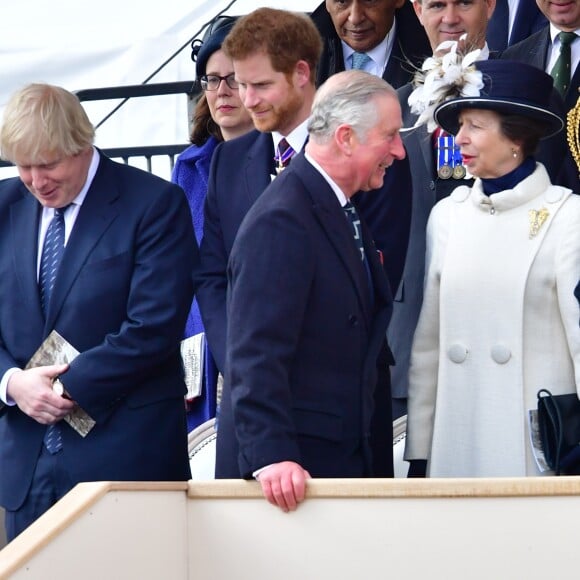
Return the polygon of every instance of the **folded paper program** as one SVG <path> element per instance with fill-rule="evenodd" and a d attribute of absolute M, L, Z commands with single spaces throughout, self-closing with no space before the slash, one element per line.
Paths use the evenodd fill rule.
<path fill-rule="evenodd" d="M 25 369 L 48 365 L 61 364 L 67 364 L 73 361 L 76 356 L 80 353 L 54 329 L 48 336 L 31 358 Z M 80 436 L 85 437 L 96 424 L 94 420 L 81 408 L 77 405 L 64 419 Z M 62 396 L 70 398 L 59 379 L 57 377 L 53 383 L 53 389 Z"/>

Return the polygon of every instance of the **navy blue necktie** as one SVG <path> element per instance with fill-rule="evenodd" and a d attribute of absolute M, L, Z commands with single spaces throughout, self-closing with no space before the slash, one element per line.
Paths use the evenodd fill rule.
<path fill-rule="evenodd" d="M 61 208 L 54 209 L 54 216 L 49 225 L 45 235 L 39 273 L 39 284 L 41 304 L 45 317 L 48 310 L 51 295 L 56 278 L 58 268 L 64 252 L 65 240 L 65 228 L 64 215 L 68 207 Z"/>
<path fill-rule="evenodd" d="M 55 209 L 54 216 L 47 229 L 44 241 L 40 266 L 39 277 L 39 283 L 41 303 L 45 318 L 48 311 L 49 304 L 57 273 L 64 252 L 65 242 L 65 229 L 64 214 L 69 206 Z M 44 438 L 44 443 L 48 451 L 52 454 L 56 454 L 62 447 L 62 436 L 59 424 L 48 425 Z"/>
<path fill-rule="evenodd" d="M 348 219 L 351 226 L 355 243 L 360 252 L 362 262 L 364 262 L 365 258 L 364 246 L 363 244 L 361 226 L 359 217 L 355 207 L 349 200 L 343 207 L 343 209 Z"/>
<path fill-rule="evenodd" d="M 368 285 L 370 293 L 371 302 L 374 302 L 374 291 L 372 278 L 369 264 L 366 257 L 363 240 L 362 233 L 361 220 L 355 207 L 349 200 L 347 203 L 342 207 L 351 227 L 354 241 L 356 246 L 360 253 L 361 258 L 367 277 Z"/>

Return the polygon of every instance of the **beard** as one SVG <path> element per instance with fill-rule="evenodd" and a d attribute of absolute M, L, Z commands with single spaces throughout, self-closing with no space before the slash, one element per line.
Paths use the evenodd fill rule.
<path fill-rule="evenodd" d="M 277 131 L 286 135 L 299 124 L 298 113 L 302 109 L 304 102 L 303 95 L 290 84 L 289 87 L 286 100 L 281 104 L 274 106 L 264 115 L 257 117 L 250 111 L 255 128 L 262 132 L 268 132 Z"/>

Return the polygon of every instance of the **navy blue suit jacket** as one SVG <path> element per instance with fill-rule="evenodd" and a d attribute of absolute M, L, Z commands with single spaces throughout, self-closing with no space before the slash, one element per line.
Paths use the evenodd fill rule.
<path fill-rule="evenodd" d="M 416 67 L 420 67 L 426 57 L 431 55 L 432 51 L 425 31 L 415 15 L 411 2 L 405 2 L 403 6 L 395 11 L 396 23 L 396 34 L 391 55 L 382 77 L 396 89 L 412 80 Z M 344 70 L 344 60 L 341 42 L 323 1 L 311 15 L 324 41 L 323 51 L 317 69 L 317 87 L 329 77 L 336 73 Z"/>
<path fill-rule="evenodd" d="M 200 247 L 200 261 L 196 276 L 196 295 L 204 324 L 206 336 L 219 370 L 223 372 L 225 366 L 227 263 L 239 226 L 249 209 L 271 181 L 274 171 L 274 152 L 271 134 L 255 130 L 239 138 L 220 144 L 214 152 L 210 169 L 207 194 L 204 207 L 204 232 Z"/>
<path fill-rule="evenodd" d="M 185 390 L 179 345 L 193 292 L 192 270 L 198 255 L 188 207 L 181 188 L 140 170 L 114 162 L 101 155 L 98 170 L 82 205 L 64 253 L 45 321 L 41 308 L 37 280 L 38 225 L 42 207 L 16 177 L 0 183 L 0 376 L 13 367 L 23 368 L 53 328 L 81 352 L 61 379 L 72 398 L 96 420 L 96 425 L 84 440 L 62 421 L 63 448 L 60 458 L 72 482 L 103 480 L 186 480 L 189 476 L 186 427 L 183 400 Z M 27 496 L 46 428 L 15 407 L 5 406 L 0 412 L 0 503 L 9 510 L 17 510 Z"/>
<path fill-rule="evenodd" d="M 557 135 L 542 142 L 540 160 L 544 161 L 543 157 L 550 161 L 546 163 L 553 183 L 571 188 L 575 193 L 580 194 L 580 184 L 579 171 L 572 157 L 567 144 L 565 129 Z M 541 69 L 546 70 L 551 41 L 548 25 L 533 35 L 503 52 L 500 58 L 524 62 Z M 577 66 L 572 77 L 570 87 L 564 99 L 564 114 L 575 105 L 580 94 L 580 66 Z M 557 98 L 553 105 L 555 111 L 562 105 Z M 556 168 L 557 172 L 555 176 L 549 164 Z"/>
<path fill-rule="evenodd" d="M 540 10 L 534 0 L 520 0 L 517 9 L 511 33 L 509 36 L 508 46 L 511 46 L 525 39 L 548 24 L 547 19 Z M 499 11 L 496 7 L 490 20 L 486 37 L 488 43 L 491 50 L 498 51 L 505 50 L 507 47 L 503 45 L 495 38 L 491 32 L 493 28 L 492 24 L 499 15 Z"/>
<path fill-rule="evenodd" d="M 352 231 L 333 191 L 316 169 L 300 154 L 261 196 L 248 213 L 241 226 L 232 250 L 228 270 L 229 283 L 227 357 L 223 399 L 218 421 L 216 477 L 250 477 L 253 471 L 268 464 L 288 460 L 298 462 L 315 477 L 358 477 L 373 475 L 370 433 L 374 408 L 378 355 L 384 343 L 384 337 L 392 306 L 389 286 L 370 236 L 363 222 L 363 238 L 373 286 L 370 292 L 369 278 L 352 237 Z M 390 416 L 382 418 L 383 428 L 392 443 L 392 424 Z"/>

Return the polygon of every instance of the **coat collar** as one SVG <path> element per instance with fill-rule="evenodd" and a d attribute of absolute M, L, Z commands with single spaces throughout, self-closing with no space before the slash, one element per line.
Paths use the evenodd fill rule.
<path fill-rule="evenodd" d="M 537 198 L 543 197 L 545 203 L 552 204 L 560 201 L 563 196 L 566 189 L 552 186 L 546 170 L 542 164 L 537 164 L 534 172 L 529 176 L 516 185 L 513 189 L 502 191 L 488 196 L 483 193 L 482 183 L 480 179 L 476 179 L 471 190 L 471 197 L 473 204 L 488 212 L 491 206 L 498 211 L 506 211 L 527 204 Z M 458 193 L 454 199 L 458 202 L 460 194 L 457 189 Z M 466 188 L 461 190 L 469 194 L 470 190 Z"/>

